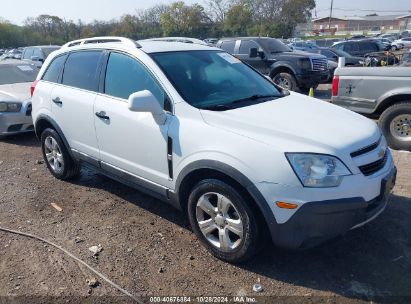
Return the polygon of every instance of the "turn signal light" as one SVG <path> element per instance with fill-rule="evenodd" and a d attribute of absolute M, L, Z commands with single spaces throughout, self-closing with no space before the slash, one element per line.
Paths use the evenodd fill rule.
<path fill-rule="evenodd" d="M 284 202 L 278 201 L 276 203 L 277 207 L 284 209 L 295 209 L 299 206 L 296 204 Z"/>

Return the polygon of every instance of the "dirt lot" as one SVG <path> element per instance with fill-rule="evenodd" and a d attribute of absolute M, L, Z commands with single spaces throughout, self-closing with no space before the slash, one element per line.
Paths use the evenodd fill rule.
<path fill-rule="evenodd" d="M 12 137 L 0 143 L 0 226 L 36 234 L 62 246 L 135 295 L 144 296 L 195 296 L 206 295 L 211 296 L 258 295 L 252 291 L 252 285 L 260 281 L 264 289 L 261 296 L 293 296 L 276 299 L 307 303 L 316 302 L 362 302 L 377 297 L 377 302 L 411 302 L 411 153 L 394 153 L 399 172 L 397 184 L 388 209 L 374 222 L 322 247 L 302 252 L 290 252 L 268 247 L 251 262 L 238 266 L 230 265 L 217 260 L 207 253 L 190 230 L 187 222 L 178 211 L 152 198 L 88 170 L 83 170 L 81 178 L 73 183 L 62 182 L 52 177 L 48 172 L 45 165 L 35 161 L 41 159 L 39 144 L 32 134 Z M 62 296 L 68 302 L 78 302 L 93 299 L 104 299 L 100 295 L 110 296 L 113 302 L 118 302 L 120 293 L 104 282 L 90 290 L 85 280 L 95 277 L 90 271 L 59 251 L 40 242 L 0 231 L 0 304 L 10 296 L 37 296 L 48 302 L 54 297 Z M 91 245 L 102 244 L 103 250 L 96 259 L 88 249 Z M 63 209 L 60 213 L 49 204 L 57 203 Z M 274 298 L 261 297 L 268 302 L 272 302 Z"/>

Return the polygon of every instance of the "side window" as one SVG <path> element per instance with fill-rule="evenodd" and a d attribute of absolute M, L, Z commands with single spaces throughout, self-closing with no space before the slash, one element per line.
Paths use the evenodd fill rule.
<path fill-rule="evenodd" d="M 62 83 L 66 85 L 92 91 L 96 91 L 97 89 L 98 78 L 97 75 L 98 64 L 101 56 L 101 51 L 84 51 L 82 52 L 71 53 L 68 58 L 65 65 L 63 74 Z"/>
<path fill-rule="evenodd" d="M 241 44 L 239 50 L 239 54 L 249 54 L 251 48 L 259 48 L 259 46 L 256 42 L 249 40 L 244 40 L 240 42 L 242 43 Z"/>
<path fill-rule="evenodd" d="M 30 60 L 33 55 L 32 56 L 33 52 L 33 48 L 26 48 L 24 51 L 22 58 L 22 59 L 26 59 Z"/>
<path fill-rule="evenodd" d="M 234 54 L 235 45 L 235 41 L 234 40 L 232 41 L 223 41 L 220 47 L 222 49 L 228 53 L 233 54 Z"/>
<path fill-rule="evenodd" d="M 67 55 L 64 55 L 57 57 L 51 62 L 42 78 L 42 80 L 57 83 L 61 72 L 65 61 L 67 57 Z"/>
<path fill-rule="evenodd" d="M 44 56 L 41 50 L 42 49 L 36 48 L 33 49 L 33 55 L 31 56 L 35 56 L 41 59 L 44 59 Z"/>
<path fill-rule="evenodd" d="M 164 92 L 156 81 L 145 67 L 136 60 L 126 55 L 113 52 L 110 55 L 107 65 L 105 80 L 105 86 L 104 90 L 105 94 L 124 99 L 127 99 L 133 93 L 144 90 L 150 90 L 160 103 L 163 108 L 165 96 Z"/>
<path fill-rule="evenodd" d="M 322 56 L 323 55 L 330 59 L 331 59 L 335 56 L 334 53 L 330 52 L 332 51 L 325 50 L 321 50 L 320 52 Z"/>

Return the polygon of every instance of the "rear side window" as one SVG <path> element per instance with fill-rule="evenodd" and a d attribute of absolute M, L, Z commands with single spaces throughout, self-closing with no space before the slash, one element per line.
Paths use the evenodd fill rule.
<path fill-rule="evenodd" d="M 63 74 L 62 83 L 66 85 L 92 91 L 97 91 L 98 81 L 97 72 L 100 59 L 102 52 L 100 51 L 85 51 L 83 52 L 78 52 L 70 54 L 67 60 L 65 65 Z"/>
<path fill-rule="evenodd" d="M 251 48 L 259 48 L 258 44 L 253 41 L 247 40 L 243 41 L 241 41 L 240 49 L 239 50 L 239 54 L 249 54 Z"/>
<path fill-rule="evenodd" d="M 136 60 L 126 55 L 112 52 L 110 55 L 107 65 L 105 83 L 105 94 L 124 99 L 128 99 L 131 94 L 143 90 L 149 90 L 157 99 L 163 108 L 164 104 L 164 100 L 165 94 L 148 70 Z"/>
<path fill-rule="evenodd" d="M 56 57 L 50 64 L 42 78 L 42 80 L 48 81 L 50 82 L 57 83 L 65 61 L 67 57 L 67 55 L 61 55 L 63 56 Z"/>
<path fill-rule="evenodd" d="M 235 42 L 236 41 L 223 41 L 221 44 L 220 48 L 227 52 L 231 54 L 234 54 Z"/>

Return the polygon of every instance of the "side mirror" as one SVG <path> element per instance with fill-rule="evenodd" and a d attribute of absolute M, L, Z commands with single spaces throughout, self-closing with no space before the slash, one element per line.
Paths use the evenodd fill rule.
<path fill-rule="evenodd" d="M 258 49 L 256 48 L 250 48 L 249 55 L 250 58 L 255 58 L 259 56 L 258 53 Z"/>
<path fill-rule="evenodd" d="M 36 56 L 31 56 L 30 60 L 31 59 L 33 61 L 40 61 L 40 57 Z"/>
<path fill-rule="evenodd" d="M 130 111 L 137 112 L 150 112 L 153 116 L 157 123 L 164 124 L 166 120 L 166 115 L 164 111 L 156 97 L 148 90 L 144 90 L 142 91 L 136 92 L 130 95 L 128 99 L 128 107 Z"/>

